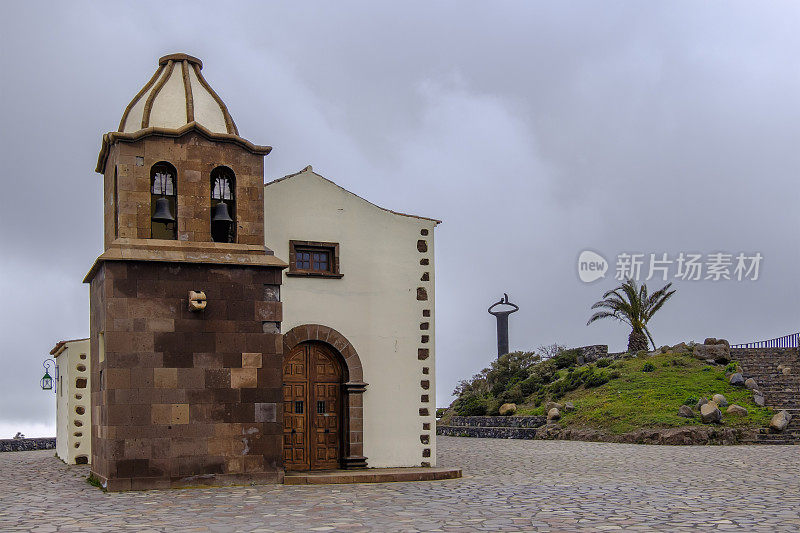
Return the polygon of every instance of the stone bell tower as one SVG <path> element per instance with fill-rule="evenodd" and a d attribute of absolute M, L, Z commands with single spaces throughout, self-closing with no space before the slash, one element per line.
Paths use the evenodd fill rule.
<path fill-rule="evenodd" d="M 283 481 L 281 406 L 282 399 L 281 270 L 287 266 L 264 247 L 263 192 L 263 164 L 270 147 L 255 145 L 241 137 L 224 103 L 204 79 L 200 60 L 182 53 L 161 57 L 156 72 L 125 109 L 118 130 L 104 135 L 96 171 L 104 176 L 104 248 L 83 282 L 90 283 L 91 323 L 92 427 L 92 474 L 111 491 L 122 490 Z"/>

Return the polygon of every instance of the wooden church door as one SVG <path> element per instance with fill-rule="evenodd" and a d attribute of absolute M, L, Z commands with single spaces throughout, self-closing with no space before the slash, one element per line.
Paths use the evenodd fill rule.
<path fill-rule="evenodd" d="M 284 362 L 283 375 L 284 407 L 283 448 L 284 466 L 286 470 L 310 470 L 338 468 L 342 444 L 342 414 L 341 387 L 343 380 L 343 371 L 337 356 L 325 344 L 308 342 L 297 345 Z"/>

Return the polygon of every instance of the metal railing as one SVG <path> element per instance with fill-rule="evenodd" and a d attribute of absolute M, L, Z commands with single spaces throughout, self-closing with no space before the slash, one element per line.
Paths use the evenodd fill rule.
<path fill-rule="evenodd" d="M 772 339 L 740 344 L 731 345 L 730 348 L 796 348 L 799 346 L 800 336 L 800 332 Z"/>

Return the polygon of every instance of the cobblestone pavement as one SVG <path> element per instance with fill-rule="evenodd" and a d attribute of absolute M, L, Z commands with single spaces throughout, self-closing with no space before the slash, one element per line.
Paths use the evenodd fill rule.
<path fill-rule="evenodd" d="M 311 486 L 265 486 L 116 493 L 104 493 L 86 483 L 87 466 L 68 467 L 53 457 L 53 451 L 0 453 L 0 531 L 336 531 L 562 531 L 585 530 L 674 531 L 685 530 L 800 531 L 800 446 L 676 447 L 554 441 L 499 440 L 439 437 L 439 461 L 442 466 L 462 466 L 466 477 L 456 480 L 408 483 Z"/>

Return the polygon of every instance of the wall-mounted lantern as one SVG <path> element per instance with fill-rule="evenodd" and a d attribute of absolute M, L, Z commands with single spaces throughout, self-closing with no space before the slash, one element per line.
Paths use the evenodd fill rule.
<path fill-rule="evenodd" d="M 49 373 L 51 363 L 55 369 L 54 373 L 57 380 L 57 366 L 54 360 L 50 359 L 46 359 L 43 363 L 43 366 L 45 370 L 45 374 L 41 380 L 40 383 L 42 390 L 53 390 L 54 394 L 56 391 L 56 386 L 54 382 L 54 378 Z"/>

